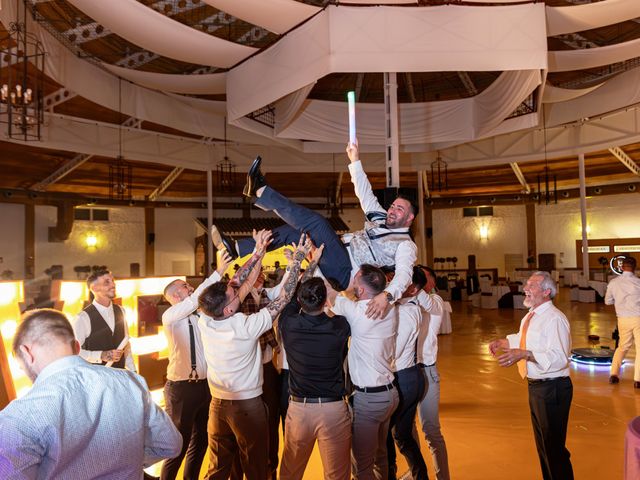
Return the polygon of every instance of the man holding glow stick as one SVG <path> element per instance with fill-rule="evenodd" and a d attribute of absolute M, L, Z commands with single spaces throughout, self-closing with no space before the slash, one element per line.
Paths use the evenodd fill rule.
<path fill-rule="evenodd" d="M 395 266 L 395 276 L 384 291 L 369 301 L 367 315 L 371 318 L 383 317 L 392 303 L 399 299 L 411 281 L 413 267 L 417 258 L 417 248 L 411 237 L 409 230 L 418 209 L 409 199 L 399 196 L 386 211 L 377 200 L 359 159 L 358 143 L 355 137 L 355 110 L 350 105 L 350 133 L 353 137 L 346 150 L 350 160 L 349 170 L 356 194 L 366 218 L 364 229 L 340 237 L 333 229 L 326 218 L 317 213 L 293 202 L 268 186 L 260 169 L 261 158 L 257 157 L 250 168 L 243 193 L 247 196 L 256 198 L 255 205 L 267 211 L 273 211 L 288 224 L 273 230 L 273 241 L 268 249 L 275 249 L 295 242 L 303 231 L 308 233 L 315 245 L 324 244 L 326 253 L 320 260 L 319 267 L 323 276 L 336 281 L 342 290 L 347 289 L 353 277 L 363 263 L 381 267 Z M 226 248 L 232 256 L 239 254 L 243 256 L 253 251 L 254 243 L 251 237 L 237 241 L 237 252 L 231 241 L 213 226 L 211 239 L 218 248 Z"/>

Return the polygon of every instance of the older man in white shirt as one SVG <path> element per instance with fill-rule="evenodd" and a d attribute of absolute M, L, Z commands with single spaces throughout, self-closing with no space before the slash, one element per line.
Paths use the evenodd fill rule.
<path fill-rule="evenodd" d="M 636 263 L 635 258 L 628 256 L 622 262 L 622 274 L 609 282 L 605 296 L 605 304 L 615 306 L 619 333 L 620 337 L 619 345 L 614 354 L 610 371 L 609 382 L 613 384 L 619 383 L 619 373 L 622 362 L 628 351 L 633 345 L 635 340 L 636 358 L 634 372 L 634 388 L 640 388 L 640 360 L 639 356 L 640 348 L 640 279 L 635 275 Z"/>
<path fill-rule="evenodd" d="M 165 458 L 175 457 L 181 451 L 182 439 L 170 419 L 153 401 L 143 378 L 132 372 L 92 365 L 78 356 L 79 346 L 71 326 L 63 313 L 55 310 L 44 309 L 27 312 L 18 327 L 13 343 L 14 353 L 22 368 L 33 382 L 33 387 L 22 397 L 13 401 L 0 412 L 0 476 L 3 480 L 36 479 L 60 480 L 98 478 L 125 479 L 143 479 L 143 468 Z"/>
<path fill-rule="evenodd" d="M 369 301 L 385 289 L 386 281 L 384 273 L 378 268 L 366 264 L 361 266 L 354 279 L 353 292 L 359 300 L 355 301 L 344 296 L 340 296 L 332 289 L 328 289 L 328 297 L 333 313 L 346 317 L 351 329 L 351 341 L 348 353 L 349 373 L 355 389 L 353 400 L 352 476 L 356 479 L 388 479 L 387 438 L 390 419 L 399 402 L 398 392 L 394 384 L 395 358 L 395 344 L 398 327 L 398 316 L 395 306 L 384 317 L 374 320 L 366 316 Z"/>
<path fill-rule="evenodd" d="M 524 288 L 525 296 L 524 305 L 530 309 L 527 315 L 522 319 L 519 332 L 490 343 L 489 350 L 503 368 L 517 364 L 520 375 L 528 380 L 529 403 L 535 439 L 544 480 L 570 480 L 574 478 L 569 452 L 565 445 L 570 407 L 572 399 L 573 389 L 570 377 L 569 358 L 571 343 L 569 322 L 564 314 L 554 306 L 552 300 L 556 293 L 556 283 L 547 272 L 538 271 L 534 273 L 527 281 Z"/>

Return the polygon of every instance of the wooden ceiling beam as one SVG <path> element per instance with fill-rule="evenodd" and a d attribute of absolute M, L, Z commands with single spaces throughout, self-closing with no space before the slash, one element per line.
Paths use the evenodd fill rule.
<path fill-rule="evenodd" d="M 89 160 L 95 155 L 92 154 L 79 154 L 74 157 L 65 163 L 53 173 L 43 180 L 32 185 L 30 189 L 38 191 L 43 191 L 52 184 L 58 181 L 77 168 Z"/>
<path fill-rule="evenodd" d="M 531 189 L 526 180 L 520 168 L 516 162 L 511 162 L 510 165 L 516 177 L 523 188 L 525 193 L 529 194 L 531 191 Z"/>
<path fill-rule="evenodd" d="M 147 198 L 151 201 L 156 201 L 160 195 L 166 191 L 171 185 L 180 175 L 184 171 L 184 167 L 177 167 L 172 170 L 162 182 Z"/>
<path fill-rule="evenodd" d="M 613 147 L 608 150 L 633 173 L 638 176 L 640 176 L 640 169 L 633 159 L 628 156 L 620 147 Z"/>

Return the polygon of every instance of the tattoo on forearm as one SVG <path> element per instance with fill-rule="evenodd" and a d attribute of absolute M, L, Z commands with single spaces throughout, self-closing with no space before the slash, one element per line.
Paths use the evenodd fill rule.
<path fill-rule="evenodd" d="M 300 281 L 301 283 L 312 278 L 318 265 L 318 261 L 314 260 L 309 264 L 302 277 Z"/>
<path fill-rule="evenodd" d="M 305 253 L 298 251 L 294 255 L 294 260 L 290 265 L 290 270 L 287 278 L 278 297 L 275 299 L 266 307 L 273 320 L 291 300 L 295 291 L 298 281 L 301 262 L 305 257 Z"/>
<path fill-rule="evenodd" d="M 235 280 L 240 284 L 244 283 L 244 282 L 251 272 L 254 266 L 260 261 L 261 261 L 264 255 L 264 250 L 257 250 L 252 256 L 236 273 L 233 278 Z"/>

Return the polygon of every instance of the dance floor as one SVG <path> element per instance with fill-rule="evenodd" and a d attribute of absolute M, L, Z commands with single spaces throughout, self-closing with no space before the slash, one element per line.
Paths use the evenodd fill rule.
<path fill-rule="evenodd" d="M 506 369 L 500 368 L 487 351 L 489 341 L 517 330 L 524 310 L 491 310 L 474 308 L 467 302 L 453 302 L 453 333 L 439 338 L 438 365 L 441 377 L 441 424 L 448 448 L 451 478 L 465 480 L 484 480 L 495 478 L 530 480 L 541 478 L 528 409 L 526 382 L 519 377 L 516 366 Z M 601 478 L 623 479 L 624 435 L 629 421 L 640 413 L 640 390 L 633 390 L 633 364 L 635 353 L 632 349 L 621 373 L 621 382 L 617 385 L 608 385 L 608 368 L 572 365 L 571 375 L 574 386 L 574 394 L 569 423 L 567 444 L 570 451 L 576 479 Z M 562 289 L 555 303 L 570 319 L 574 348 L 589 346 L 588 334 L 600 335 L 602 345 L 615 345 L 610 337 L 616 323 L 613 308 L 598 304 L 569 302 L 569 289 Z M 322 465 L 316 448 L 306 470 L 304 480 L 322 479 Z M 422 450 L 428 464 L 430 478 L 435 478 L 428 448 L 421 438 Z M 399 472 L 406 472 L 406 464 L 399 454 Z"/>

